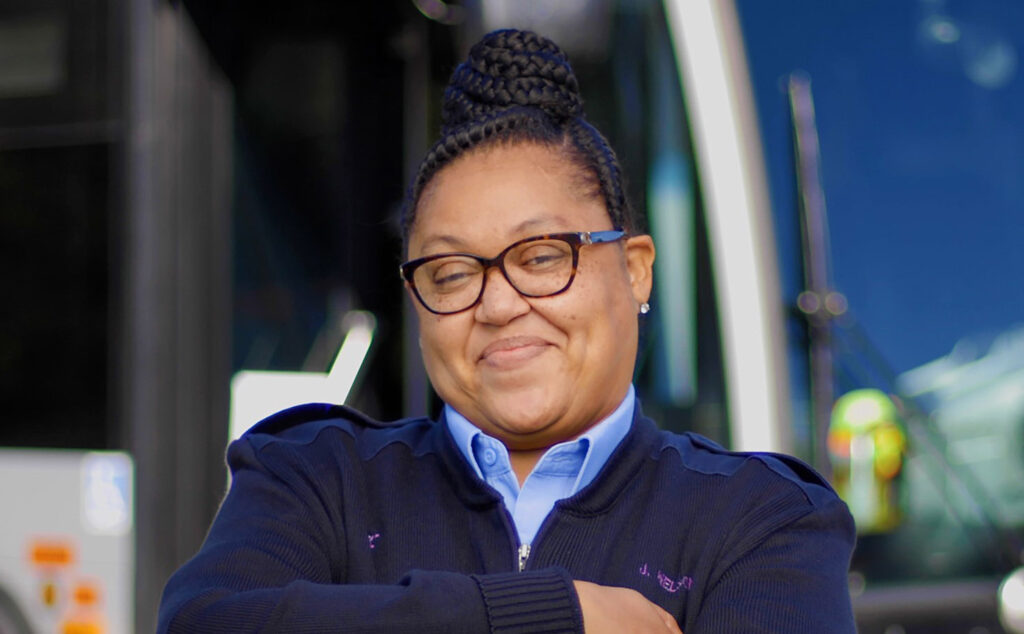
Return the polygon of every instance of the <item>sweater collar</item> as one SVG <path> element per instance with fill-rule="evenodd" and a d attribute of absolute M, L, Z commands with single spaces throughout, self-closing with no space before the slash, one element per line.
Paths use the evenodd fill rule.
<path fill-rule="evenodd" d="M 657 441 L 659 431 L 654 422 L 643 415 L 640 401 L 637 397 L 634 402 L 632 421 L 629 431 L 607 459 L 592 481 L 571 497 L 558 503 L 573 511 L 581 513 L 594 513 L 601 512 L 611 505 L 635 475 Z M 481 479 L 462 453 L 442 412 L 441 416 L 433 426 L 432 433 L 435 450 L 442 461 L 447 473 L 451 474 L 451 482 L 457 494 L 468 506 L 479 507 L 492 506 L 502 501 L 501 496 Z"/>
<path fill-rule="evenodd" d="M 589 484 L 596 476 L 630 428 L 635 404 L 635 390 L 631 383 L 625 397 L 614 411 L 575 439 L 552 445 L 536 465 L 535 469 L 543 469 L 547 456 L 557 453 L 579 452 L 580 456 L 575 470 L 571 473 L 564 473 L 560 477 L 570 478 L 575 482 L 571 489 L 573 493 Z M 489 450 L 497 453 L 488 464 L 493 464 L 496 460 L 511 471 L 508 454 L 500 442 L 482 431 L 449 405 L 445 405 L 441 421 L 449 426 L 451 435 L 461 452 L 479 477 L 486 479 L 484 471 L 486 466 L 481 464 L 481 442 L 496 448 Z"/>

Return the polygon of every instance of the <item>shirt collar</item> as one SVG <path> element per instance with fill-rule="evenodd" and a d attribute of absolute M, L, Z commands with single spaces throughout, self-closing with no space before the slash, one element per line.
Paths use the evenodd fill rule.
<path fill-rule="evenodd" d="M 585 452 L 581 467 L 577 476 L 573 492 L 580 490 L 592 481 L 597 475 L 615 449 L 628 432 L 633 420 L 635 405 L 635 390 L 631 383 L 624 399 L 610 415 L 573 440 L 556 444 L 549 448 L 538 462 L 538 466 L 546 461 L 543 459 L 553 452 L 557 454 L 571 447 L 583 447 Z M 444 419 L 460 452 L 481 479 L 486 479 L 474 452 L 474 439 L 478 436 L 497 441 L 483 432 L 453 408 L 445 403 L 444 410 Z"/>

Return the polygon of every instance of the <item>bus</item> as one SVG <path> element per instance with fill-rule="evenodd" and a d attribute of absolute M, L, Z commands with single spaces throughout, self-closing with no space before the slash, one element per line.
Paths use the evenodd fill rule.
<path fill-rule="evenodd" d="M 745 208 L 771 255 L 756 266 L 779 280 L 748 284 L 744 290 L 770 293 L 782 326 L 767 336 L 785 343 L 782 353 L 766 342 L 764 358 L 786 360 L 789 379 L 780 392 L 790 408 L 768 437 L 828 474 L 856 517 L 859 535 L 849 580 L 861 632 L 1018 632 L 1023 626 L 1020 601 L 1024 487 L 1024 290 L 1003 283 L 1024 269 L 1024 261 L 1014 245 L 1024 231 L 1015 172 L 1022 160 L 1013 104 L 1024 95 L 1017 59 L 1024 37 L 1019 7 L 997 2 L 846 3 L 827 6 L 740 1 L 709 4 L 709 22 L 700 24 L 697 3 L 667 3 L 693 144 L 693 155 L 705 213 L 727 215 Z M 742 444 L 747 426 L 764 427 L 764 417 L 745 417 L 737 406 L 730 413 L 731 441 Z M 752 203 L 716 200 L 716 188 L 731 189 L 747 181 Z M 715 156 L 729 152 L 730 145 L 751 178 L 719 168 Z M 728 359 L 729 341 L 721 339 L 727 366 L 750 364 L 749 354 Z M 723 60 L 714 78 L 698 67 L 715 58 Z M 729 292 L 716 288 L 722 315 Z M 715 102 L 715 82 L 726 83 Z M 713 32 L 719 42 L 700 45 Z M 730 249 L 719 241 L 719 259 Z M 734 111 L 733 122 L 716 122 Z"/>

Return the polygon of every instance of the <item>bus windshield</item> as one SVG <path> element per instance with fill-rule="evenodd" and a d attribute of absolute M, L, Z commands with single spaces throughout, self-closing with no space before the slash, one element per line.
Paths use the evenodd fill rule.
<path fill-rule="evenodd" d="M 875 388 L 894 396 L 907 432 L 907 456 L 896 491 L 900 520 L 880 531 L 864 526 L 854 566 L 872 579 L 945 578 L 990 574 L 1018 555 L 1024 519 L 1024 286 L 1020 281 L 1024 268 L 1024 109 L 1024 5 L 1016 2 L 955 0 L 839 3 L 737 1 L 737 6 L 764 146 L 785 300 L 792 307 L 805 284 L 792 125 L 786 85 L 795 72 L 811 85 L 820 152 L 820 179 L 827 202 L 831 283 L 846 299 L 847 311 L 834 321 L 836 395 L 860 388 Z M 796 411 L 808 410 L 806 351 L 799 336 L 790 340 Z"/>

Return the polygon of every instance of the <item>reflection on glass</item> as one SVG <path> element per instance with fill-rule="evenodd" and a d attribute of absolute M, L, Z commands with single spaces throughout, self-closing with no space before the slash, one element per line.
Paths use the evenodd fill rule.
<path fill-rule="evenodd" d="M 45 15 L 0 20 L 0 99 L 16 97 L 35 97 L 56 93 L 62 88 L 66 80 L 65 48 L 66 34 L 65 25 L 60 15 Z"/>

